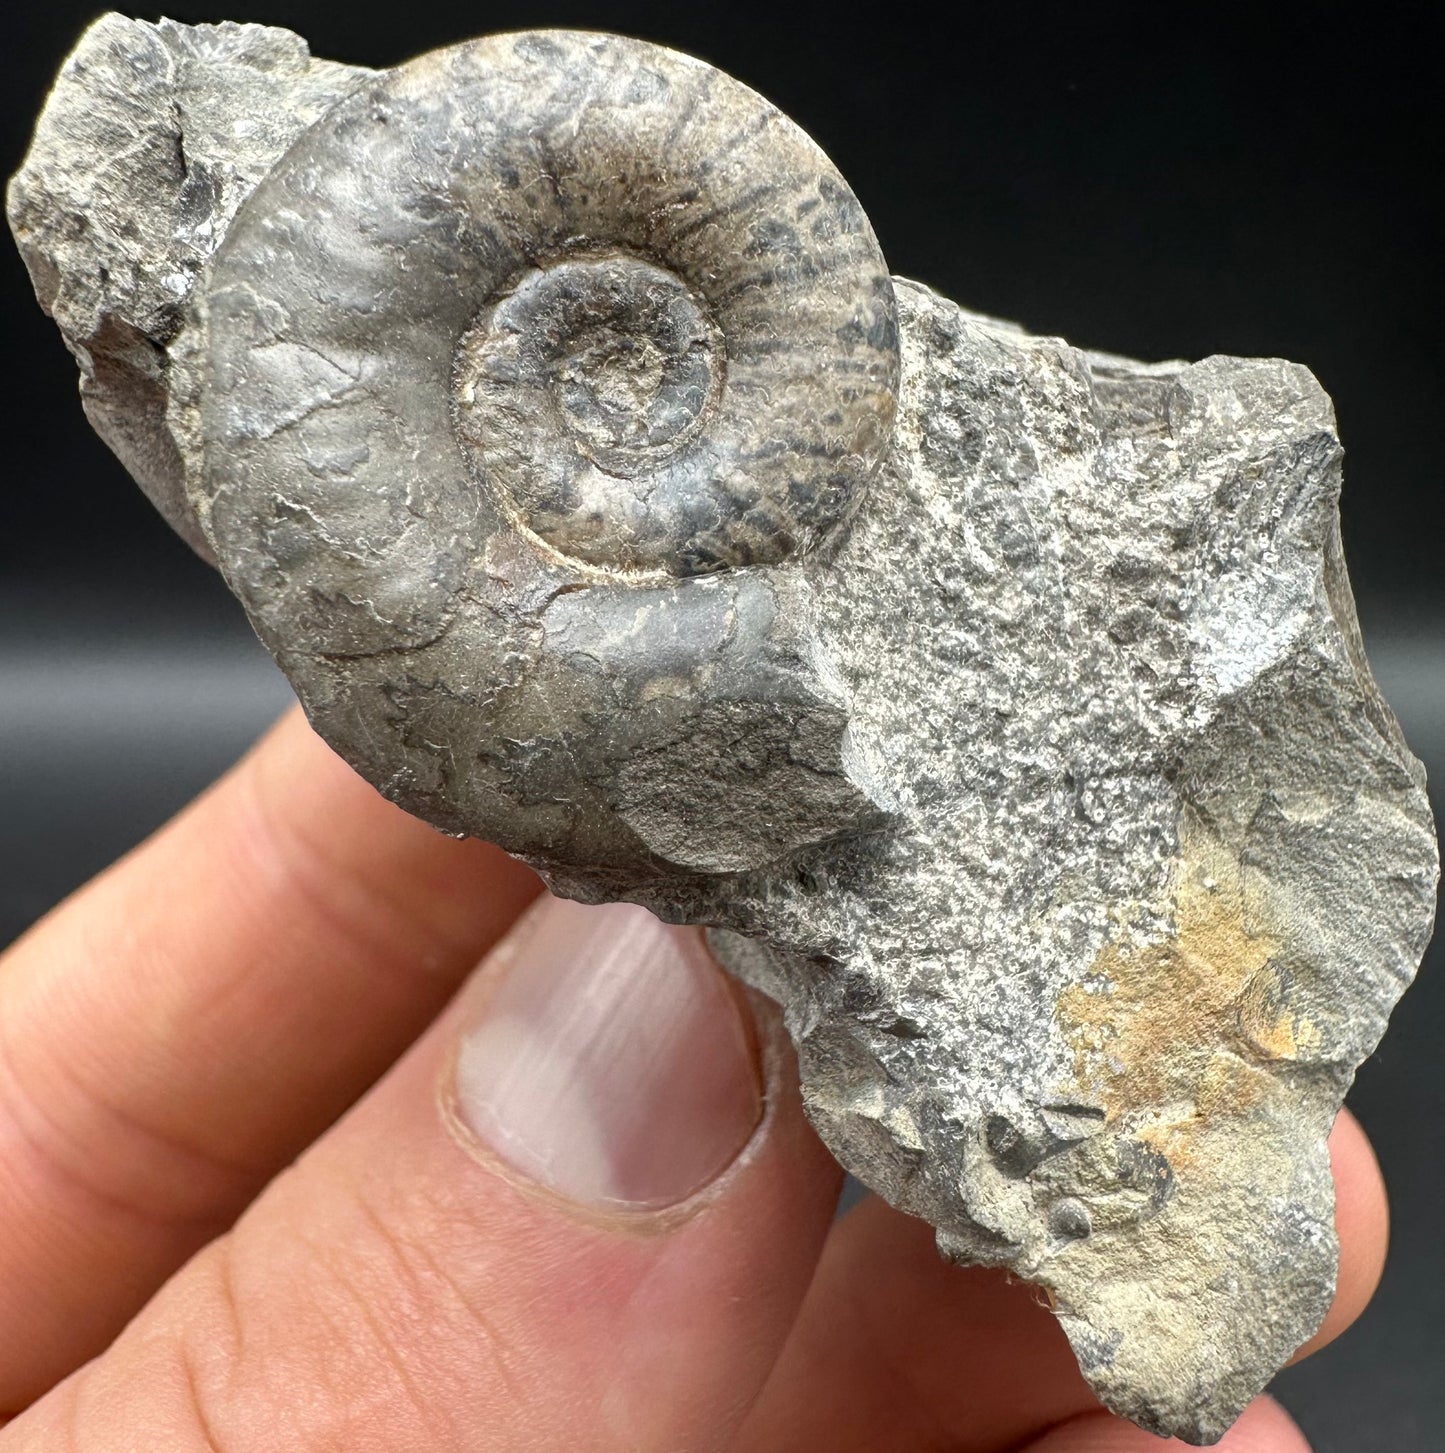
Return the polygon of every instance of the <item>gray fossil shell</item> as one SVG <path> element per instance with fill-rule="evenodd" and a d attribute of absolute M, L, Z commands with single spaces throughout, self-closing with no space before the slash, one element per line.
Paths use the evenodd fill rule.
<path fill-rule="evenodd" d="M 366 85 L 308 131 L 245 206 L 213 262 L 208 309 L 210 367 L 224 378 L 205 411 L 210 490 L 241 505 L 215 514 L 221 555 L 253 546 L 248 526 L 282 492 L 320 537 L 363 498 L 376 500 L 371 580 L 421 603 L 447 591 L 444 580 L 416 595 L 417 553 L 453 557 L 506 521 L 567 559 L 610 571 L 692 576 L 731 566 L 775 562 L 815 547 L 848 518 L 889 440 L 899 365 L 895 302 L 885 263 L 858 201 L 814 142 L 765 100 L 717 70 L 662 48 L 607 35 L 547 32 L 498 36 L 431 53 Z M 311 460 L 311 478 L 298 481 L 286 433 L 324 409 L 348 442 Z M 325 543 L 307 554 L 299 527 L 287 568 L 303 589 L 328 589 Z"/>
<path fill-rule="evenodd" d="M 451 831 L 489 835 L 537 861 L 616 864 L 635 877 L 740 870 L 879 819 L 880 807 L 845 772 L 846 706 L 808 655 L 810 590 L 784 563 L 833 548 L 889 443 L 900 363 L 894 289 L 863 209 L 816 145 L 760 96 L 708 66 L 659 47 L 613 36 L 547 31 L 486 38 L 424 56 L 357 89 L 307 132 L 248 199 L 212 261 L 183 370 L 195 401 L 187 428 L 201 441 L 190 494 L 221 567 L 325 736 L 386 792 Z M 717 791 L 719 757 L 755 761 L 755 792 Z M 732 831 L 698 835 L 697 806 L 726 799 Z M 438 760 L 424 702 L 447 703 L 447 759 Z M 662 765 L 694 786 L 684 803 L 651 785 Z"/>

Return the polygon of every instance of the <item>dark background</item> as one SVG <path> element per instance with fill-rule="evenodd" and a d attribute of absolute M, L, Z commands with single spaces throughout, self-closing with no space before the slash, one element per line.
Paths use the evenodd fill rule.
<path fill-rule="evenodd" d="M 1368 648 L 1384 687 L 1435 781 L 1445 780 L 1445 594 L 1441 581 L 1441 239 L 1442 105 L 1429 5 L 1360 7 L 1346 20 L 1330 6 L 1034 5 L 918 8 L 676 3 L 232 3 L 223 11 L 176 3 L 167 12 L 185 22 L 229 18 L 289 25 L 325 57 L 380 66 L 478 32 L 558 23 L 617 30 L 670 43 L 719 65 L 768 95 L 824 145 L 865 203 L 894 271 L 924 280 L 966 305 L 1089 345 L 1142 357 L 1200 357 L 1214 352 L 1286 356 L 1311 366 L 1335 400 L 1347 450 L 1344 533 Z M 11 249 L 0 247 L 5 472 L 0 487 L 0 943 L 151 828 L 225 764 L 289 697 L 224 587 L 169 532 L 82 420 L 71 364 Z M 1445 1200 L 1445 962 L 1429 963 L 1350 1099 L 1377 1144 L 1394 1199 L 1394 1249 L 1382 1292 L 1355 1331 L 1276 1385 L 1322 1453 L 1425 1453 L 1445 1446 L 1445 1254 L 1438 1225 Z M 9 5 L 0 71 L 0 161 L 12 171 L 57 64 L 99 7 L 63 0 Z"/>

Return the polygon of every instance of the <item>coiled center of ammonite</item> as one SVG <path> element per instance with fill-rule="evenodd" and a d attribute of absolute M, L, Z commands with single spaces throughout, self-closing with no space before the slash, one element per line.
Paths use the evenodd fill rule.
<path fill-rule="evenodd" d="M 686 498 L 689 476 L 706 471 L 707 459 L 679 460 L 680 454 L 699 453 L 697 443 L 722 388 L 725 363 L 720 337 L 703 306 L 679 277 L 638 257 L 614 256 L 564 261 L 528 272 L 509 293 L 485 307 L 460 342 L 454 380 L 458 437 L 481 477 L 511 519 L 569 557 L 617 570 L 676 569 L 677 556 L 686 549 Z"/>

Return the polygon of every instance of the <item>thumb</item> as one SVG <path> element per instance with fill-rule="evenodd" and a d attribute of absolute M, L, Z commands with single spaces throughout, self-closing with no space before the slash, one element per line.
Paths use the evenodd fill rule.
<path fill-rule="evenodd" d="M 0 1448 L 51 1449 L 306 1450 L 669 1449 L 725 1445 L 770 1369 L 800 1303 L 830 1221 L 840 1175 L 802 1118 L 785 1037 L 763 1002 L 738 991 L 711 962 L 696 932 L 667 928 L 636 907 L 592 909 L 548 899 L 526 916 L 433 1030 L 359 1106 L 267 1190 L 235 1228 L 180 1271 L 105 1355 L 74 1375 L 0 1434 Z"/>

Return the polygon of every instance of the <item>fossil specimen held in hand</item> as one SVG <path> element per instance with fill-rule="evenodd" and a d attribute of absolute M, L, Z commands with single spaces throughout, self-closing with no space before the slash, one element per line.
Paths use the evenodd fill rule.
<path fill-rule="evenodd" d="M 889 275 L 861 205 L 820 150 L 773 106 L 713 68 L 653 45 L 600 35 L 543 31 L 482 39 L 376 73 L 313 60 L 295 35 L 265 27 L 148 25 L 109 15 L 89 29 L 62 72 L 10 194 L 10 220 L 41 297 L 80 362 L 87 413 L 175 528 L 219 567 L 326 740 L 393 801 L 449 832 L 488 837 L 531 861 L 562 894 L 638 900 L 668 919 L 706 924 L 725 964 L 784 1004 L 811 1117 L 842 1162 L 893 1203 L 932 1222 L 947 1256 L 1010 1268 L 1047 1289 L 1087 1377 L 1108 1406 L 1156 1431 L 1211 1441 L 1318 1325 L 1332 1297 L 1336 1256 L 1326 1135 L 1351 1078 L 1413 973 L 1430 931 L 1437 856 L 1422 776 L 1365 664 L 1338 538 L 1339 451 L 1330 403 L 1305 368 L 1271 359 L 1142 364 L 1034 337 Z"/>

